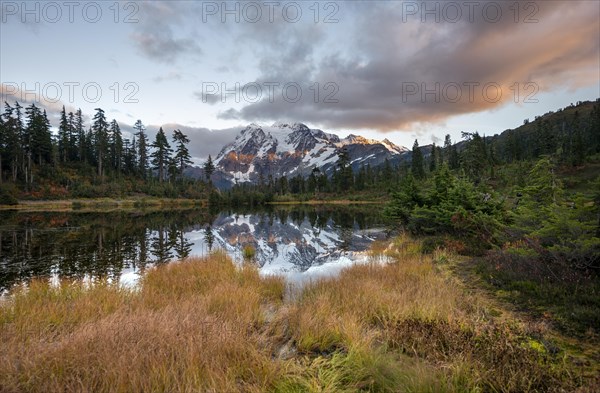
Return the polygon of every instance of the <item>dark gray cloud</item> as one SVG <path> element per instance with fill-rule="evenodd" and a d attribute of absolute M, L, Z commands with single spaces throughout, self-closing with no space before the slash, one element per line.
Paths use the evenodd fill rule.
<path fill-rule="evenodd" d="M 261 75 L 257 81 L 295 81 L 302 87 L 303 96 L 296 103 L 279 93 L 272 102 L 266 98 L 256 103 L 248 103 L 240 109 L 231 108 L 221 112 L 220 118 L 253 121 L 266 121 L 283 118 L 322 124 L 329 127 L 370 128 L 393 130 L 420 123 L 444 121 L 451 116 L 493 109 L 511 102 L 527 105 L 526 98 L 537 89 L 541 92 L 563 87 L 574 88 L 598 84 L 600 44 L 600 9 L 594 1 L 549 1 L 532 3 L 538 8 L 527 8 L 531 2 L 521 2 L 518 22 L 511 7 L 515 2 L 482 2 L 472 21 L 465 14 L 457 24 L 446 21 L 422 23 L 414 17 L 404 20 L 406 2 L 351 2 L 348 6 L 354 17 L 339 48 L 334 48 L 326 55 L 315 55 L 324 32 L 317 30 L 312 34 L 299 26 L 265 44 L 260 64 Z M 314 82 L 320 82 L 321 94 L 317 98 L 310 89 Z M 492 22 L 497 4 L 501 7 L 502 17 L 496 22 Z M 439 94 L 423 94 L 425 89 L 437 90 Z M 266 26 L 265 31 L 256 30 L 260 37 L 269 34 Z M 523 23 L 535 11 L 530 23 Z M 520 95 L 515 96 L 515 83 Z M 343 51 L 347 46 L 353 51 Z M 489 10 L 484 17 L 483 9 Z"/>

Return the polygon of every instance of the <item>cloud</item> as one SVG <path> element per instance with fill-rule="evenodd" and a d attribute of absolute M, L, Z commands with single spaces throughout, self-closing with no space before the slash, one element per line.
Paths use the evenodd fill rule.
<path fill-rule="evenodd" d="M 186 39 L 182 38 L 178 39 L 173 38 L 172 33 L 169 29 L 162 29 L 154 31 L 148 31 L 132 33 L 131 37 L 136 45 L 144 55 L 151 59 L 161 62 L 170 63 L 174 61 L 181 55 L 187 53 L 191 53 L 197 55 L 201 55 L 202 51 L 198 44 L 190 39 Z"/>
<path fill-rule="evenodd" d="M 39 92 L 34 92 L 21 90 L 20 88 L 13 83 L 2 83 L 0 86 L 0 102 L 3 106 L 6 101 L 11 105 L 18 101 L 21 106 L 26 107 L 34 104 L 38 107 L 47 111 L 50 118 L 54 113 L 59 113 L 64 105 L 67 113 L 71 112 L 75 113 L 77 109 L 71 105 L 65 104 L 59 100 L 48 100 L 44 95 Z"/>
<path fill-rule="evenodd" d="M 181 73 L 172 71 L 164 75 L 160 75 L 153 78 L 154 81 L 158 83 L 166 81 L 182 80 L 182 76 Z"/>
<path fill-rule="evenodd" d="M 219 94 L 212 94 L 198 90 L 200 91 L 195 91 L 193 92 L 193 96 L 202 102 L 210 105 L 214 105 L 221 101 L 221 95 Z"/>
<path fill-rule="evenodd" d="M 431 21 L 422 23 L 418 16 L 404 19 L 404 2 L 353 2 L 346 13 L 352 19 L 342 21 L 346 34 L 337 48 L 325 53 L 319 45 L 324 39 L 325 32 L 316 29 L 312 35 L 301 27 L 288 28 L 287 35 L 274 37 L 271 43 L 265 44 L 260 64 L 261 75 L 256 81 L 294 81 L 302 87 L 302 97 L 296 103 L 280 91 L 273 100 L 264 98 L 258 102 L 249 102 L 240 109 L 229 108 L 221 111 L 220 118 L 250 121 L 268 121 L 284 117 L 334 128 L 370 128 L 385 131 L 404 129 L 420 124 L 442 122 L 453 116 L 495 109 L 510 103 L 525 105 L 539 93 L 565 87 L 576 88 L 599 84 L 600 19 L 598 3 L 587 1 L 554 2 L 534 2 L 539 8 L 535 14 L 536 23 L 522 23 L 532 12 L 524 7 L 532 2 L 521 2 L 518 24 L 511 8 L 514 2 L 479 2 L 481 7 L 471 23 L 466 15 L 457 23 Z M 493 24 L 482 12 L 487 3 L 501 6 L 502 18 Z M 319 81 L 319 97 L 310 89 Z M 268 34 L 268 27 L 259 31 L 259 37 Z"/>
<path fill-rule="evenodd" d="M 223 147 L 227 144 L 234 141 L 236 136 L 243 128 L 242 126 L 223 129 L 211 129 L 199 127 L 192 127 L 174 123 L 167 123 L 159 126 L 155 125 L 151 125 L 147 127 L 149 136 L 153 138 L 161 126 L 170 139 L 173 130 L 178 129 L 188 136 L 190 140 L 189 148 L 191 155 L 198 158 L 205 159 L 210 155 L 212 155 L 213 160 Z"/>
<path fill-rule="evenodd" d="M 203 53 L 196 36 L 188 32 L 183 33 L 178 37 L 173 26 L 179 26 L 187 12 L 186 2 L 172 2 L 152 1 L 139 3 L 140 16 L 139 21 L 135 26 L 135 31 L 129 35 L 134 44 L 143 55 L 152 60 L 163 63 L 172 63 L 178 60 L 181 56 L 189 55 L 197 59 Z"/>

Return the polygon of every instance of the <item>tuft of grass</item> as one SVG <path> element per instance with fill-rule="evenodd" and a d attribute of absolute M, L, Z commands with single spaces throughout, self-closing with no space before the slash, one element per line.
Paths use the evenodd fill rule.
<path fill-rule="evenodd" d="M 243 256 L 244 260 L 249 261 L 253 260 L 254 259 L 256 254 L 256 250 L 255 247 L 249 244 L 247 245 L 245 245 L 243 249 Z"/>

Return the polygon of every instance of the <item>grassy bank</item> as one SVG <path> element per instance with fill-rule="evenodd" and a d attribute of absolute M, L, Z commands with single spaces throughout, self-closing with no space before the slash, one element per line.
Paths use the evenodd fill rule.
<path fill-rule="evenodd" d="M 418 392 L 493 391 L 504 392 L 576 390 L 579 385 L 593 383 L 581 378 L 581 372 L 571 367 L 561 349 L 549 350 L 539 329 L 512 319 L 493 317 L 500 312 L 490 308 L 486 300 L 469 292 L 443 268 L 455 256 L 439 249 L 431 255 L 421 255 L 421 244 L 402 236 L 390 244 L 376 243 L 372 250 L 373 262 L 345 269 L 340 276 L 308 284 L 294 300 L 284 301 L 285 283 L 281 278 L 260 276 L 254 266 L 237 267 L 223 254 L 159 267 L 148 272 L 135 292 L 99 281 L 92 288 L 72 281 L 55 288 L 36 280 L 26 289 L 17 290 L 0 308 L 0 391 L 13 392 L 115 391 L 322 392 Z M 383 253 L 393 261 L 385 266 L 378 262 Z"/>
<path fill-rule="evenodd" d="M 127 198 L 123 199 L 103 198 L 80 199 L 60 200 L 21 201 L 16 205 L 0 205 L 0 210 L 17 210 L 27 212 L 54 211 L 98 211 L 129 210 L 143 208 L 162 208 L 166 207 L 170 208 L 200 206 L 207 206 L 207 200 L 194 199 L 142 197 L 140 198 Z"/>

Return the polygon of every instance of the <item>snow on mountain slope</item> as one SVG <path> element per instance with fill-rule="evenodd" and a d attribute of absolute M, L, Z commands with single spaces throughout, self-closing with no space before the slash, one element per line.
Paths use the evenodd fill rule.
<path fill-rule="evenodd" d="M 299 175 L 307 177 L 315 167 L 325 173 L 331 173 L 335 167 L 341 149 L 345 149 L 350 154 L 353 170 L 365 165 L 377 166 L 388 160 L 405 153 L 407 149 L 396 145 L 386 139 L 382 142 L 352 134 L 342 139 L 333 134 L 326 133 L 318 129 L 312 129 L 301 123 L 291 123 L 278 122 L 270 126 L 257 125 L 253 123 L 244 128 L 233 142 L 225 146 L 215 159 L 215 166 L 225 180 L 232 184 L 265 180 L 271 177 L 276 178 L 284 176 L 289 177 Z"/>

